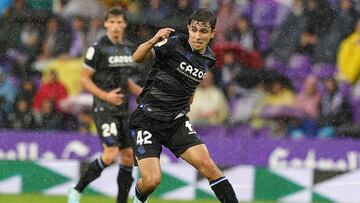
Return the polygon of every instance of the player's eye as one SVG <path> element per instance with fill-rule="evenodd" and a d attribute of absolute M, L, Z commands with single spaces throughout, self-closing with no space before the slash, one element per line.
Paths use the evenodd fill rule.
<path fill-rule="evenodd" d="M 207 29 L 201 29 L 200 32 L 205 34 L 209 32 L 209 30 Z"/>

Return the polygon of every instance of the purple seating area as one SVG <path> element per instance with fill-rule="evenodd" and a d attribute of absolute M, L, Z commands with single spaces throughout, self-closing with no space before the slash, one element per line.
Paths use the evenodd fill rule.
<path fill-rule="evenodd" d="M 258 32 L 259 38 L 259 42 L 258 49 L 260 52 L 261 53 L 266 53 L 268 51 L 270 44 L 271 32 L 266 30 L 259 30 Z"/>
<path fill-rule="evenodd" d="M 308 75 L 311 73 L 312 65 L 310 61 L 310 58 L 307 56 L 306 55 L 294 54 L 290 59 L 287 67 L 285 71 L 285 75 L 289 78 L 295 80 L 302 80 Z"/>
<path fill-rule="evenodd" d="M 245 16 L 248 16 L 256 30 L 259 38 L 259 42 L 258 49 L 261 53 L 265 53 L 269 50 L 272 31 L 279 27 L 283 22 L 291 9 L 287 6 L 280 3 L 274 0 L 255 0 L 250 3 L 243 11 Z"/>
<path fill-rule="evenodd" d="M 265 61 L 265 71 L 270 70 L 275 72 L 290 81 L 295 89 L 295 93 L 299 92 L 302 88 L 305 79 L 310 73 L 316 76 L 321 80 L 335 76 L 337 69 L 336 65 L 327 63 L 320 63 L 314 64 L 314 59 L 308 55 L 296 53 L 291 55 L 291 53 L 301 50 L 289 49 L 282 49 L 285 53 L 289 53 L 290 57 L 287 55 L 280 60 L 275 57 L 271 46 L 273 34 L 276 33 L 292 11 L 293 8 L 282 1 L 274 0 L 255 0 L 251 1 L 230 1 L 240 8 L 237 11 L 241 12 L 241 16 L 246 16 L 251 24 L 251 29 L 256 31 L 252 39 L 259 38 L 252 41 L 256 50 L 250 50 L 260 54 L 255 58 L 258 59 L 255 72 L 256 79 L 262 82 L 263 76 L 256 75 L 262 66 L 262 61 Z M 344 95 L 349 98 L 353 108 L 354 118 L 356 122 L 360 124 L 360 98 L 354 98 L 351 96 L 352 86 L 342 82 L 339 86 Z M 6 57 L 0 56 L 0 63 L 2 67 L 7 73 L 13 71 L 20 52 L 11 52 L 7 51 L 3 53 Z M 279 109 L 275 112 L 268 112 L 264 111 L 262 117 L 268 119 L 278 116 L 293 116 L 299 118 L 305 117 L 292 109 Z M 243 132 L 242 136 L 252 136 L 256 134 L 264 135 L 269 133 L 267 129 L 256 130 L 245 125 L 234 126 L 234 129 L 239 128 Z M 237 59 L 243 57 L 241 63 L 244 67 L 251 67 L 250 64 L 255 61 L 250 56 L 250 52 L 245 51 L 240 47 L 234 51 L 242 57 L 236 56 Z M 210 130 L 219 134 L 225 134 L 228 129 L 224 128 L 208 128 L 199 130 L 200 133 L 208 134 Z M 295 39 L 284 45 L 286 47 L 290 47 L 289 45 L 297 46 L 298 38 L 294 37 L 292 38 L 284 36 L 280 41 L 283 39 Z M 216 42 L 212 48 L 217 55 L 217 62 L 223 62 L 223 55 L 216 51 Z M 32 76 L 32 79 L 38 87 L 42 78 L 39 72 L 38 75 Z M 224 1 L 213 1 L 214 6 L 213 9 L 219 9 Z M 134 42 L 139 42 L 140 38 L 144 40 L 143 36 L 138 36 L 135 34 L 132 36 Z M 190 3 L 195 7 L 200 5 L 200 0 L 191 0 Z M 20 87 L 21 79 L 17 78 L 12 78 L 15 85 Z M 130 103 L 133 110 L 137 105 L 135 100 L 132 96 Z M 144 33 L 152 33 L 154 28 L 150 26 L 152 28 L 144 28 Z M 138 10 L 145 9 L 148 5 L 139 3 Z M 132 16 L 134 27 L 143 25 L 141 24 L 137 25 L 136 17 Z M 334 8 L 338 2 L 335 0 L 328 0 Z M 319 84 L 319 88 L 322 92 L 325 88 Z M 223 46 L 226 45 L 226 41 L 219 43 Z M 175 0 L 173 5 L 170 9 L 175 9 Z M 139 33 L 135 28 L 133 33 Z M 142 75 L 147 76 L 147 71 Z M 159 27 L 163 26 L 160 21 Z M 65 23 L 67 27 L 71 26 Z M 296 31 L 301 29 L 292 29 Z M 292 32 L 283 32 L 288 34 Z M 42 24 L 41 27 L 46 26 Z"/>
<path fill-rule="evenodd" d="M 351 103 L 351 105 L 353 109 L 353 116 L 354 122 L 358 123 L 359 125 L 360 123 L 360 100 L 352 100 Z"/>
<path fill-rule="evenodd" d="M 335 77 L 337 69 L 337 67 L 333 64 L 324 63 L 312 64 L 311 59 L 308 55 L 298 54 L 292 54 L 287 64 L 273 56 L 266 57 L 265 64 L 266 68 L 273 70 L 283 75 L 291 80 L 296 90 L 300 90 L 304 79 L 310 74 L 314 75 L 321 80 L 326 78 Z M 350 93 L 350 85 L 345 92 Z"/>
<path fill-rule="evenodd" d="M 287 64 L 280 60 L 279 60 L 274 56 L 270 56 L 265 59 L 265 68 L 270 69 L 277 72 L 282 74 L 283 73 L 285 72 L 287 68 Z"/>
<path fill-rule="evenodd" d="M 321 64 L 315 64 L 313 68 L 313 72 L 311 73 L 315 74 L 318 78 L 324 79 L 325 78 L 334 77 L 336 73 L 337 67 L 333 64 L 323 63 L 319 63 Z"/>
<path fill-rule="evenodd" d="M 254 0 L 256 1 L 252 1 L 248 9 L 248 16 L 249 14 L 252 20 L 252 23 L 256 28 L 261 29 L 273 30 L 274 28 L 280 26 L 283 21 L 290 10 L 290 8 L 277 2 L 274 0 Z"/>
<path fill-rule="evenodd" d="M 260 116 L 266 119 L 278 119 L 276 118 L 283 119 L 290 118 L 303 119 L 307 117 L 306 113 L 298 109 L 290 107 L 284 106 L 275 107 L 271 107 L 265 106 L 262 111 Z"/>

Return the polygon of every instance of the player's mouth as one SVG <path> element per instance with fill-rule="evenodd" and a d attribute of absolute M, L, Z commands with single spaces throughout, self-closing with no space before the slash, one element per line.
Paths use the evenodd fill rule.
<path fill-rule="evenodd" d="M 200 46 L 204 43 L 200 42 L 193 42 L 193 44 L 197 46 Z"/>

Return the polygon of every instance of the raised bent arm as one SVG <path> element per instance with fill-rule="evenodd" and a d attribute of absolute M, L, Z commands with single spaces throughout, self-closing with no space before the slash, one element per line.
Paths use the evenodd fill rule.
<path fill-rule="evenodd" d="M 153 56 L 151 50 L 155 45 L 157 43 L 169 37 L 170 33 L 175 31 L 174 29 L 170 28 L 165 28 L 161 29 L 149 40 L 140 45 L 136 50 L 133 55 L 133 61 L 138 63 L 143 61 L 146 59 L 151 59 Z"/>

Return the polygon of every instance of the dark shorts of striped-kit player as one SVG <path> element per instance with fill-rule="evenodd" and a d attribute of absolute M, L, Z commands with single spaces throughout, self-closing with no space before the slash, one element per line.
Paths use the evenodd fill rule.
<path fill-rule="evenodd" d="M 120 116 L 113 112 L 105 109 L 96 109 L 93 111 L 94 119 L 99 136 L 103 145 L 110 147 L 118 146 L 120 148 L 125 148 L 130 147 L 130 141 L 128 135 L 128 122 L 129 118 L 125 116 Z"/>
<path fill-rule="evenodd" d="M 162 121 L 154 119 L 146 115 L 141 109 L 136 109 L 133 113 L 130 119 L 130 128 L 129 135 L 132 149 L 133 148 L 135 159 L 139 160 L 150 157 L 160 157 L 162 149 L 162 144 L 166 147 L 177 157 L 178 157 L 189 148 L 204 143 L 197 134 L 190 123 L 188 116 L 182 116 L 176 119 L 169 121 Z"/>

